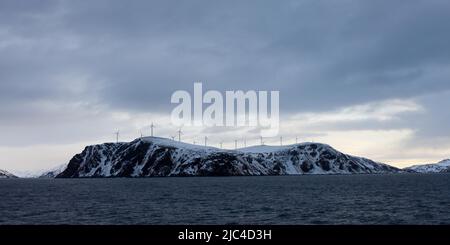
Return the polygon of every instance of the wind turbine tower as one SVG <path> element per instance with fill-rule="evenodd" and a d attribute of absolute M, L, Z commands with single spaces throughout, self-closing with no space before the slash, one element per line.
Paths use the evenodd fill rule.
<path fill-rule="evenodd" d="M 181 142 L 181 137 L 182 133 L 181 128 L 177 131 L 178 133 L 178 141 Z"/>
<path fill-rule="evenodd" d="M 119 135 L 120 133 L 118 129 L 115 133 L 116 137 L 116 143 L 118 143 L 119 137 Z"/>
<path fill-rule="evenodd" d="M 151 130 L 151 137 L 155 136 L 154 135 L 154 126 L 153 121 L 150 126 Z"/>

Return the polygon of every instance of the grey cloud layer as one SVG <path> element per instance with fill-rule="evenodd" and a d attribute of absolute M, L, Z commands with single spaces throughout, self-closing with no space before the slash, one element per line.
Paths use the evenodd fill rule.
<path fill-rule="evenodd" d="M 105 108 L 141 112 L 155 111 L 168 112 L 171 107 L 169 101 L 171 93 L 178 89 L 192 89 L 193 81 L 203 81 L 206 89 L 236 89 L 281 90 L 282 113 L 294 113 L 306 111 L 325 111 L 350 105 L 395 98 L 414 98 L 449 90 L 450 40 L 450 2 L 446 1 L 244 1 L 108 1 L 0 1 L 0 103 L 0 113 L 9 119 L 0 119 L 1 124 L 16 120 L 33 120 L 40 117 L 36 102 L 72 106 L 82 104 L 79 110 L 99 105 Z M 440 109 L 430 110 L 430 119 L 439 114 L 441 119 L 448 122 L 450 117 L 441 104 L 430 103 L 426 106 Z M 421 121 L 414 124 L 421 128 L 427 128 L 432 122 Z M 47 117 L 61 117 L 56 113 Z"/>

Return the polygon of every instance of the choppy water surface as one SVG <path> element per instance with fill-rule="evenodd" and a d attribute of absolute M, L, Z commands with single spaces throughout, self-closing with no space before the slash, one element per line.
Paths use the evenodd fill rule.
<path fill-rule="evenodd" d="M 202 177 L 168 178 L 110 179 L 0 179 L 0 224 L 450 224 L 450 174 L 396 174 L 394 175 L 347 175 L 295 176 L 239 177 Z"/>

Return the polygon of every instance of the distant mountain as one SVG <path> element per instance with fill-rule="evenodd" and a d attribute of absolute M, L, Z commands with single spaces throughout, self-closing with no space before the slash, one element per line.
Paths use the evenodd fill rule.
<path fill-rule="evenodd" d="M 436 163 L 428 164 L 416 165 L 409 167 L 403 169 L 408 172 L 421 173 L 446 173 L 450 172 L 450 159 L 446 159 Z"/>
<path fill-rule="evenodd" d="M 46 171 L 38 176 L 38 178 L 54 178 L 59 174 L 65 170 L 67 166 L 67 164 L 63 164 L 47 171 Z"/>
<path fill-rule="evenodd" d="M 0 170 L 0 178 L 18 178 L 18 177 L 4 170 Z"/>
<path fill-rule="evenodd" d="M 353 174 L 376 173 L 389 173 L 402 172 L 399 169 L 364 158 L 347 155 L 340 152 L 325 144 L 313 143 L 305 143 L 279 147 L 271 146 L 257 146 L 234 150 L 224 150 L 212 147 L 207 147 L 178 142 L 169 139 L 154 137 L 145 137 L 126 143 L 109 143 L 87 146 L 83 151 L 72 158 L 64 171 L 57 175 L 57 178 L 100 177 L 138 177 L 161 176 L 227 176 L 250 175 L 286 175 L 309 174 Z"/>
<path fill-rule="evenodd" d="M 15 175 L 19 178 L 35 178 L 39 177 L 42 171 L 38 170 L 16 170 L 15 172 L 14 170 L 14 175 Z"/>

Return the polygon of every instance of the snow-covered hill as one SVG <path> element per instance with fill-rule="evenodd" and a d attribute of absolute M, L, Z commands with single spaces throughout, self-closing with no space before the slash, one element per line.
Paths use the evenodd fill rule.
<path fill-rule="evenodd" d="M 1 170 L 0 168 L 0 178 L 18 178 L 18 177 L 4 170 Z"/>
<path fill-rule="evenodd" d="M 59 174 L 56 178 L 91 177 L 136 177 L 159 176 L 222 176 L 245 175 L 278 175 L 301 174 L 344 174 L 367 173 L 389 173 L 402 171 L 399 169 L 364 158 L 356 157 L 344 154 L 325 144 L 307 143 L 278 147 L 270 146 L 257 146 L 234 150 L 224 150 L 212 147 L 207 147 L 178 142 L 169 139 L 154 137 L 146 137 L 127 143 L 108 143 L 97 145 L 87 146 L 83 151 L 72 158 L 63 172 Z"/>
<path fill-rule="evenodd" d="M 446 159 L 437 163 L 431 164 L 416 165 L 409 167 L 405 168 L 404 170 L 409 172 L 422 173 L 439 173 L 450 172 L 450 159 Z"/>
<path fill-rule="evenodd" d="M 46 171 L 38 176 L 38 178 L 54 178 L 59 174 L 65 170 L 67 166 L 67 164 L 63 164 L 47 171 Z"/>

